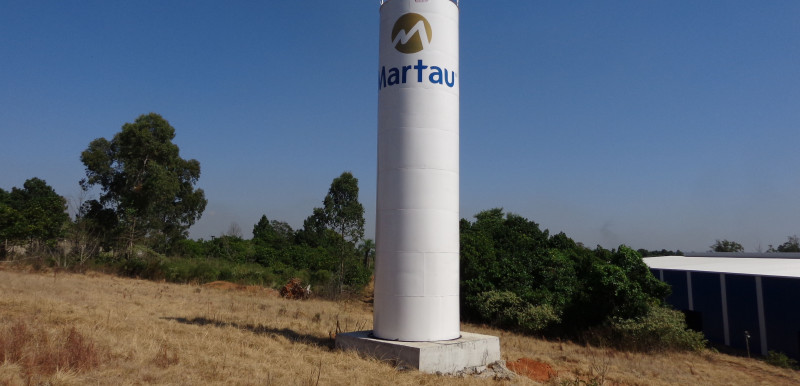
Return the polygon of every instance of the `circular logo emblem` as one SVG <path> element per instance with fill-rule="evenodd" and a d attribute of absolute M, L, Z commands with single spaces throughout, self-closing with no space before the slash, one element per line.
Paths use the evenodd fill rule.
<path fill-rule="evenodd" d="M 407 13 L 398 18 L 393 27 L 391 35 L 392 43 L 397 50 L 402 53 L 410 54 L 418 52 L 427 47 L 431 40 L 432 36 L 432 30 L 430 24 L 422 15 L 415 13 Z"/>

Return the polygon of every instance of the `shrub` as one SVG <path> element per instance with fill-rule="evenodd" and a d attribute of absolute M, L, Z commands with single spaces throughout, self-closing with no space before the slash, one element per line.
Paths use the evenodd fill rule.
<path fill-rule="evenodd" d="M 175 242 L 171 250 L 171 255 L 175 255 L 187 258 L 196 258 L 207 257 L 207 253 L 204 241 L 202 239 L 197 241 L 189 239 L 182 239 Z"/>
<path fill-rule="evenodd" d="M 220 275 L 220 271 L 218 267 L 218 264 L 214 264 L 209 261 L 200 260 L 196 262 L 193 261 L 194 265 L 191 269 L 189 273 L 190 279 L 192 281 L 196 281 L 199 283 L 205 283 L 214 281 L 218 280 Z"/>
<path fill-rule="evenodd" d="M 135 257 L 122 261 L 119 266 L 119 273 L 125 276 L 136 277 L 146 279 L 155 280 L 164 278 L 164 258 L 145 258 Z"/>
<path fill-rule="evenodd" d="M 766 358 L 765 359 L 766 363 L 779 367 L 793 369 L 797 369 L 797 361 L 789 357 L 783 353 L 770 350 Z"/>
<path fill-rule="evenodd" d="M 166 281 L 180 283 L 186 283 L 190 281 L 192 277 L 193 265 L 190 260 L 184 259 L 168 259 L 163 266 L 163 274 Z"/>
<path fill-rule="evenodd" d="M 653 306 L 645 316 L 627 319 L 618 317 L 611 317 L 604 326 L 593 330 L 594 336 L 589 340 L 595 343 L 609 344 L 617 348 L 645 352 L 679 350 L 689 350 L 696 351 L 705 347 L 706 341 L 702 333 L 687 329 L 684 315 L 680 312 L 660 306 Z"/>
<path fill-rule="evenodd" d="M 548 304 L 534 305 L 526 302 L 514 293 L 509 291 L 487 291 L 478 295 L 475 302 L 477 310 L 481 317 L 496 326 L 511 328 L 517 328 L 530 333 L 543 331 L 552 324 L 560 321 L 559 317 L 553 308 Z"/>
<path fill-rule="evenodd" d="M 517 312 L 517 324 L 525 331 L 529 333 L 543 331 L 551 325 L 560 322 L 560 318 L 552 306 L 548 304 L 534 305 L 528 304 Z"/>
<path fill-rule="evenodd" d="M 231 273 L 231 278 L 230 280 L 241 284 L 254 285 L 261 285 L 274 287 L 280 283 L 271 269 L 260 265 L 250 263 L 252 264 L 240 264 L 230 265 Z"/>

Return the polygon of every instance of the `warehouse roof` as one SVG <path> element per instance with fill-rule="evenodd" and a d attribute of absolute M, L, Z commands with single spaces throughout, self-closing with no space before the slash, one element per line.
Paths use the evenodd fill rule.
<path fill-rule="evenodd" d="M 773 253 L 765 254 L 739 254 L 735 257 L 728 255 L 709 254 L 702 256 L 664 256 L 643 258 L 644 262 L 652 269 L 659 269 L 739 274 L 763 276 L 771 276 L 800 278 L 800 258 L 800 254 L 780 254 L 781 258 L 775 258 Z"/>

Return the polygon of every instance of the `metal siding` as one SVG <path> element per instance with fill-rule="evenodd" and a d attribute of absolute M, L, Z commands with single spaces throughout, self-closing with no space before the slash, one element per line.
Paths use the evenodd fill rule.
<path fill-rule="evenodd" d="M 727 299 L 730 334 L 730 346 L 744 350 L 746 349 L 746 345 L 744 335 L 744 331 L 749 331 L 751 337 L 750 342 L 750 352 L 757 355 L 760 347 L 758 311 L 756 293 L 755 277 L 746 275 L 726 274 L 726 281 Z"/>
<path fill-rule="evenodd" d="M 719 274 L 706 273 L 702 272 L 692 272 L 692 287 L 694 311 L 702 313 L 703 332 L 708 339 L 720 343 L 724 343 L 724 330 L 723 325 L 722 302 L 720 288 L 720 279 Z"/>
<path fill-rule="evenodd" d="M 672 305 L 675 309 L 682 310 L 689 310 L 687 283 L 685 271 L 663 270 L 664 274 L 664 282 L 668 283 L 672 288 L 672 293 L 666 298 L 666 302 Z"/>
<path fill-rule="evenodd" d="M 797 305 L 800 297 L 800 280 L 787 278 L 763 277 L 762 283 L 765 318 L 767 327 L 768 349 L 774 351 L 781 352 L 795 358 L 800 359 L 800 349 L 798 340 L 800 332 L 800 309 Z"/>

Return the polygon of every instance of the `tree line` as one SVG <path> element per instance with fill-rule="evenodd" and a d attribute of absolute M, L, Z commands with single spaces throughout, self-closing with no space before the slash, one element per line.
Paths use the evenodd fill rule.
<path fill-rule="evenodd" d="M 779 252 L 788 253 L 793 252 L 795 253 L 800 252 L 800 237 L 793 235 L 794 236 L 789 236 L 787 241 L 775 247 L 772 245 L 768 245 L 767 253 L 781 253 Z M 725 239 L 717 239 L 710 247 L 712 252 L 723 252 L 740 253 L 744 252 L 744 247 L 738 242 Z"/>
<path fill-rule="evenodd" d="M 253 238 L 248 240 L 235 232 L 206 240 L 190 240 L 187 231 L 201 216 L 207 203 L 203 190 L 196 187 L 201 172 L 199 160 L 181 158 L 178 146 L 173 143 L 175 129 L 160 115 L 152 113 L 139 116 L 133 123 L 125 123 L 111 139 L 97 138 L 79 155 L 87 174 L 79 183 L 84 196 L 97 196 L 78 203 L 74 220 L 67 215 L 67 202 L 40 178 L 33 178 L 9 192 L 0 189 L 0 258 L 19 251 L 51 257 L 51 262 L 62 266 L 83 264 L 116 265 L 125 273 L 140 275 L 159 275 L 178 280 L 230 278 L 235 264 L 248 264 L 271 268 L 266 274 L 261 268 L 252 268 L 249 276 L 260 276 L 259 284 L 274 284 L 288 276 L 298 275 L 341 292 L 350 287 L 361 287 L 370 280 L 374 242 L 364 239 L 364 210 L 358 199 L 358 180 L 348 171 L 334 179 L 322 202 L 304 222 L 301 229 L 293 230 L 286 222 L 269 220 L 265 214 L 253 228 Z M 176 257 L 221 259 L 234 265 L 205 264 L 177 266 L 164 260 L 167 256 Z"/>
<path fill-rule="evenodd" d="M 16 246 L 35 247 L 53 256 L 49 261 L 57 265 L 110 268 L 127 275 L 179 282 L 225 280 L 274 286 L 284 283 L 296 276 L 323 293 L 332 294 L 361 290 L 371 279 L 375 251 L 373 241 L 364 238 L 364 209 L 358 199 L 358 180 L 348 171 L 334 178 L 326 195 L 298 229 L 264 214 L 252 228 L 252 239 L 244 239 L 240 227 L 232 226 L 226 234 L 206 240 L 188 239 L 188 230 L 201 216 L 207 203 L 203 190 L 195 187 L 200 175 L 200 162 L 183 159 L 173 141 L 175 129 L 158 114 L 150 113 L 124 125 L 111 139 L 97 138 L 79 155 L 86 169 L 86 177 L 79 182 L 84 193 L 97 196 L 80 203 L 74 220 L 66 216 L 67 202 L 42 180 L 35 177 L 9 192 L 0 189 L 0 234 L 3 258 Z M 642 260 L 642 255 L 683 254 L 679 251 L 637 251 L 621 244 L 617 249 L 587 248 L 562 232 L 552 235 L 530 219 L 496 208 L 476 213 L 474 221 L 460 220 L 460 264 L 461 310 L 463 319 L 536 334 L 583 339 L 593 343 L 638 349 L 700 348 L 704 343 L 702 336 L 686 329 L 683 315 L 664 306 L 671 287 L 655 278 Z M 67 242 L 69 251 L 54 252 L 58 241 Z M 737 249 L 736 243 L 718 242 L 722 247 Z M 778 247 L 777 251 L 788 251 L 788 243 Z"/>

